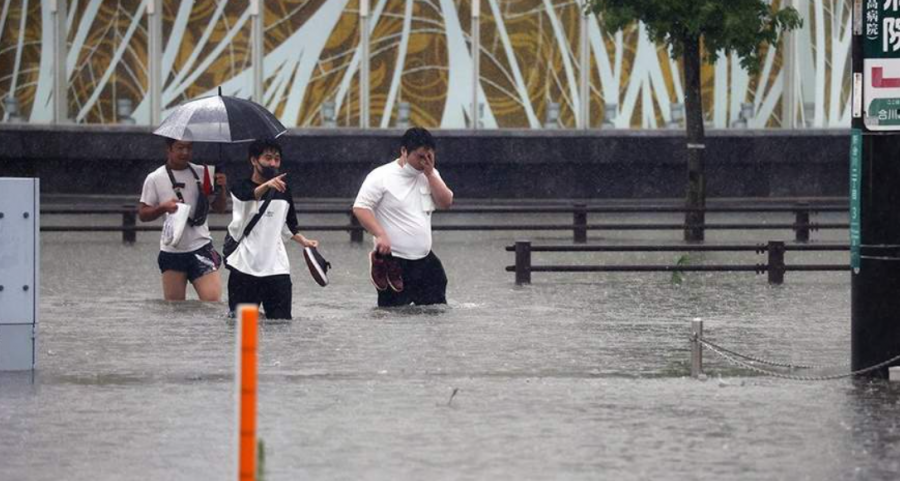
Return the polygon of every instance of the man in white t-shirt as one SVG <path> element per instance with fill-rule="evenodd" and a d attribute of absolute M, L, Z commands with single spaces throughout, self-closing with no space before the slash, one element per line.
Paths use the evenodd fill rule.
<path fill-rule="evenodd" d="M 415 127 L 406 131 L 401 138 L 400 157 L 394 161 L 374 169 L 363 182 L 353 206 L 353 212 L 364 228 L 374 236 L 374 251 L 369 253 L 371 278 L 378 294 L 378 305 L 384 307 L 408 305 L 445 304 L 447 279 L 443 266 L 432 250 L 431 214 L 437 208 L 449 208 L 453 202 L 453 193 L 444 182 L 435 166 L 435 142 L 430 132 L 423 128 Z"/>
<path fill-rule="evenodd" d="M 169 244 L 161 236 L 158 263 L 162 276 L 163 291 L 165 300 L 185 300 L 187 283 L 191 282 L 201 301 L 219 301 L 221 296 L 221 282 L 219 270 L 221 258 L 214 248 L 206 219 L 210 205 L 213 212 L 222 213 L 227 208 L 226 189 L 227 177 L 222 173 L 215 173 L 216 192 L 213 202 L 209 203 L 207 196 L 208 192 L 203 192 L 203 167 L 191 163 L 192 155 L 192 142 L 167 139 L 166 163 L 148 175 L 144 182 L 138 213 L 142 222 L 150 222 L 166 214 L 174 214 L 178 209 L 178 204 L 183 203 L 190 206 L 187 224 L 178 242 Z"/>

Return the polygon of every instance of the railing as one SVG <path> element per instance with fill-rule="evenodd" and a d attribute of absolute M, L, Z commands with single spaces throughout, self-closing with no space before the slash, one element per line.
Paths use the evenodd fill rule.
<path fill-rule="evenodd" d="M 849 223 L 820 223 L 810 222 L 811 214 L 822 212 L 847 212 L 848 208 L 834 205 L 814 206 L 804 203 L 794 205 L 739 207 L 710 207 L 699 209 L 671 206 L 589 206 L 585 204 L 575 204 L 571 206 L 517 207 L 456 207 L 452 209 L 436 211 L 437 215 L 470 214 L 573 214 L 572 224 L 483 224 L 461 225 L 433 225 L 434 231 L 572 231 L 574 243 L 586 243 L 589 230 L 645 231 L 662 230 L 683 230 L 687 228 L 700 227 L 710 230 L 776 230 L 785 229 L 794 231 L 796 242 L 808 242 L 812 231 L 849 228 Z M 588 224 L 588 214 L 651 214 L 697 212 L 710 213 L 794 213 L 794 222 L 766 223 L 707 223 L 700 225 L 677 223 L 610 223 Z M 41 226 L 42 232 L 122 232 L 122 242 L 131 243 L 136 242 L 136 233 L 140 231 L 159 231 L 161 226 L 137 226 L 137 210 L 131 205 L 120 208 L 68 209 L 52 208 L 42 210 L 41 215 L 79 215 L 114 214 L 122 216 L 122 226 Z M 304 231 L 349 231 L 351 242 L 362 242 L 364 229 L 353 214 L 351 209 L 342 208 L 296 208 L 297 214 L 333 214 L 349 216 L 349 225 L 303 225 Z M 226 226 L 209 226 L 212 231 L 226 230 Z"/>
<path fill-rule="evenodd" d="M 122 242 L 127 243 L 136 243 L 136 232 L 144 232 L 161 231 L 161 225 L 153 225 L 137 226 L 137 209 L 129 205 L 118 208 L 65 209 L 57 208 L 41 209 L 41 215 L 96 215 L 113 214 L 122 216 L 122 225 L 94 226 L 74 225 L 60 226 L 41 226 L 41 232 L 122 232 Z M 364 230 L 350 210 L 342 208 L 311 208 L 307 209 L 297 209 L 297 213 L 312 214 L 342 214 L 349 215 L 350 219 L 349 225 L 316 225 L 304 226 L 304 230 L 311 231 L 349 231 L 353 242 L 362 242 Z M 209 225 L 210 231 L 225 231 L 228 226 Z M 224 214 L 230 214 L 229 210 Z"/>
<path fill-rule="evenodd" d="M 804 381 L 825 381 L 849 378 L 882 370 L 882 378 L 886 372 L 891 381 L 900 381 L 900 367 L 895 366 L 900 359 L 900 355 L 896 355 L 876 364 L 851 371 L 849 363 L 832 365 L 802 364 L 793 362 L 770 360 L 757 355 L 748 355 L 724 347 L 704 337 L 702 319 L 691 320 L 691 334 L 689 339 L 691 348 L 691 377 L 703 380 L 708 378 L 704 372 L 703 357 L 703 349 L 706 348 L 736 367 L 740 367 L 759 374 L 785 379 Z M 839 371 L 836 373 L 828 373 L 828 371 Z"/>
<path fill-rule="evenodd" d="M 849 245 L 786 245 L 781 241 L 770 241 L 766 244 L 748 245 L 606 245 L 579 246 L 553 245 L 534 246 L 528 241 L 518 241 L 512 246 L 505 246 L 506 252 L 515 252 L 515 265 L 506 267 L 506 272 L 515 272 L 515 282 L 519 285 L 531 283 L 531 272 L 753 272 L 760 274 L 767 271 L 769 284 L 783 284 L 786 271 L 846 271 L 850 269 L 849 264 L 821 265 L 785 265 L 785 251 L 849 251 Z M 767 253 L 767 264 L 683 265 L 532 265 L 532 252 L 754 252 L 758 254 Z"/>

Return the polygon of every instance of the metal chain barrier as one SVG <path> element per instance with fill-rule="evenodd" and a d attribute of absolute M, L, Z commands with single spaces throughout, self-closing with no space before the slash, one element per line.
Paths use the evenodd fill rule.
<path fill-rule="evenodd" d="M 774 361 L 743 354 L 723 347 L 704 339 L 703 341 L 719 350 L 734 356 L 750 361 L 771 366 L 792 369 L 826 370 L 831 369 L 843 369 L 847 368 L 851 365 L 847 363 L 833 365 L 817 365 L 813 364 L 809 365 L 803 364 L 796 364 Z"/>
<path fill-rule="evenodd" d="M 900 354 L 892 358 L 870 367 L 847 373 L 833 375 L 813 376 L 806 376 L 786 374 L 761 368 L 743 360 L 720 349 L 715 345 L 704 339 L 699 337 L 695 340 L 724 359 L 734 364 L 764 375 L 786 379 L 805 381 L 819 381 L 834 380 L 851 377 L 867 373 L 887 366 L 899 360 L 900 360 Z"/>

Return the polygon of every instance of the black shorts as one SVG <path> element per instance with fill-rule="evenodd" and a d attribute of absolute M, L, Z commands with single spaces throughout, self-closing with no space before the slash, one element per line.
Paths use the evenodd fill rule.
<path fill-rule="evenodd" d="M 209 243 L 197 250 L 185 253 L 173 253 L 160 251 L 158 258 L 158 262 L 159 268 L 162 273 L 169 270 L 186 273 L 189 281 L 191 282 L 207 274 L 218 270 L 222 261 L 221 257 L 215 250 L 212 243 Z"/>
<path fill-rule="evenodd" d="M 394 260 L 400 264 L 404 286 L 404 290 L 398 293 L 394 291 L 389 287 L 383 291 L 378 291 L 378 306 L 383 307 L 402 306 L 412 304 L 419 305 L 446 304 L 446 289 L 448 281 L 441 261 L 432 251 L 427 256 L 418 260 L 407 260 L 395 256 Z"/>
<path fill-rule="evenodd" d="M 288 274 L 260 277 L 245 274 L 231 267 L 228 285 L 228 294 L 229 312 L 233 315 L 237 306 L 244 303 L 257 305 L 262 304 L 267 319 L 289 319 L 293 316 L 291 311 L 292 297 L 292 281 Z"/>

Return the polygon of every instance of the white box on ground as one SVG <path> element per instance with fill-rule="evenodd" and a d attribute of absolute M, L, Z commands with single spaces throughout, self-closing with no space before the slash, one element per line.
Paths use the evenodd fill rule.
<path fill-rule="evenodd" d="M 35 368 L 39 296 L 39 179 L 25 178 L 0 178 L 0 370 L 28 370 Z"/>

